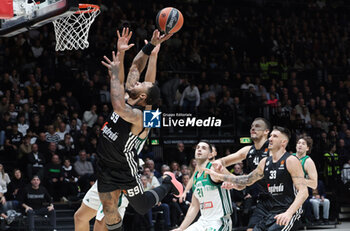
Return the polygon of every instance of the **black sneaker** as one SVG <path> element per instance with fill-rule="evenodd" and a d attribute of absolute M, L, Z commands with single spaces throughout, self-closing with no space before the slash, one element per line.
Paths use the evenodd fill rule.
<path fill-rule="evenodd" d="M 163 175 L 168 175 L 163 179 L 163 183 L 170 183 L 174 186 L 173 187 L 172 191 L 175 197 L 180 197 L 183 193 L 183 186 L 176 178 L 174 174 L 174 173 L 168 171 L 163 173 L 165 174 Z"/>

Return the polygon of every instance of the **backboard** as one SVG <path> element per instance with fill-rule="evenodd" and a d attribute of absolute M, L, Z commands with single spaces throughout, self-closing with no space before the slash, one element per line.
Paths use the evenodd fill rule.
<path fill-rule="evenodd" d="M 0 5 L 1 9 L 7 9 L 7 12 L 3 12 L 3 19 L 0 19 L 0 37 L 10 37 L 26 31 L 40 27 L 57 19 L 64 16 L 69 15 L 79 10 L 78 0 L 42 0 L 38 1 L 24 0 L 6 0 L 7 1 L 0 0 L 4 2 L 0 4 L 7 4 L 6 7 Z M 11 1 L 12 1 L 12 8 L 11 5 Z M 13 10 L 13 12 L 9 11 Z"/>

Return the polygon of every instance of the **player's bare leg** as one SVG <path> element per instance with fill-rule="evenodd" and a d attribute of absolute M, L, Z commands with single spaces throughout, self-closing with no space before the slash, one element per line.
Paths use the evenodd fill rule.
<path fill-rule="evenodd" d="M 89 222 L 92 218 L 96 216 L 96 210 L 93 209 L 82 203 L 79 209 L 75 212 L 74 217 L 74 219 L 75 231 L 89 231 L 90 229 L 90 224 Z"/>
<path fill-rule="evenodd" d="M 121 217 L 118 211 L 118 203 L 121 191 L 122 190 L 116 190 L 112 192 L 107 192 L 103 193 L 99 192 L 99 196 L 103 206 L 103 210 L 105 215 L 105 222 L 108 230 L 118 230 L 121 226 L 120 221 L 121 223 Z"/>
<path fill-rule="evenodd" d="M 106 229 L 105 219 L 104 218 L 100 221 L 96 219 L 94 224 L 94 228 L 93 231 L 108 231 L 107 227 Z"/>

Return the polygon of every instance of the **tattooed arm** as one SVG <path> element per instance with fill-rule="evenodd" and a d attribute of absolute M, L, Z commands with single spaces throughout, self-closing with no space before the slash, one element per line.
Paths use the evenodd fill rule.
<path fill-rule="evenodd" d="M 136 56 L 133 61 L 128 74 L 126 85 L 126 89 L 128 89 L 136 84 L 139 80 L 141 72 L 144 70 L 146 64 L 148 59 L 148 55 L 147 55 L 141 50 Z M 168 39 L 173 35 L 169 34 L 160 36 L 160 32 L 156 29 L 153 33 L 150 43 L 156 46 L 160 44 Z"/>
<path fill-rule="evenodd" d="M 104 57 L 106 62 L 102 61 L 102 64 L 107 67 L 110 75 L 110 91 L 113 110 L 120 116 L 125 120 L 130 123 L 139 125 L 142 124 L 142 112 L 137 109 L 133 109 L 128 105 L 125 104 L 124 97 L 125 92 L 123 86 L 120 81 L 124 73 L 119 72 L 120 63 L 119 58 L 119 52 L 116 56 L 114 51 L 112 54 L 113 58 L 111 62 L 105 55 Z"/>
<path fill-rule="evenodd" d="M 205 171 L 216 179 L 220 179 L 222 181 L 226 182 L 230 182 L 240 187 L 247 186 L 249 186 L 256 182 L 264 177 L 264 171 L 263 171 L 265 166 L 266 158 L 263 158 L 259 163 L 258 167 L 253 171 L 250 174 L 242 176 L 236 176 L 232 174 L 224 174 L 218 173 L 212 170 L 208 170 L 206 169 Z"/>
<path fill-rule="evenodd" d="M 279 214 L 275 216 L 276 222 L 277 224 L 282 225 L 287 225 L 290 221 L 292 217 L 296 212 L 302 205 L 307 198 L 308 196 L 308 191 L 301 164 L 299 160 L 299 159 L 294 156 L 290 156 L 287 160 L 286 163 L 287 169 L 291 176 L 293 181 L 293 184 L 297 190 L 297 194 L 293 202 L 290 206 L 286 211 L 286 212 Z"/>

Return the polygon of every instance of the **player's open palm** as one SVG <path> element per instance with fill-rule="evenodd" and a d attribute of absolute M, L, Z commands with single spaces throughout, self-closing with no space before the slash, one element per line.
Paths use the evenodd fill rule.
<path fill-rule="evenodd" d="M 165 34 L 161 35 L 159 30 L 155 29 L 157 30 L 154 30 L 151 40 L 151 43 L 156 46 L 161 43 L 169 39 L 173 34 Z"/>
<path fill-rule="evenodd" d="M 289 212 L 285 212 L 280 214 L 279 214 L 274 217 L 276 220 L 276 224 L 283 226 L 283 225 L 287 225 L 290 221 L 292 217 L 293 214 L 287 213 Z"/>
<path fill-rule="evenodd" d="M 122 31 L 122 36 L 118 30 L 117 32 L 118 39 L 117 46 L 118 51 L 122 53 L 128 50 L 135 45 L 133 44 L 128 44 L 130 39 L 132 35 L 132 31 L 129 31 L 129 28 L 125 28 L 125 26 Z"/>
<path fill-rule="evenodd" d="M 106 56 L 104 56 L 105 61 L 101 61 L 104 66 L 108 68 L 108 72 L 110 77 L 113 79 L 118 78 L 119 68 L 120 63 L 119 58 L 119 53 L 118 51 L 117 56 L 113 50 L 112 55 L 112 61 Z"/>

